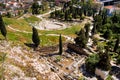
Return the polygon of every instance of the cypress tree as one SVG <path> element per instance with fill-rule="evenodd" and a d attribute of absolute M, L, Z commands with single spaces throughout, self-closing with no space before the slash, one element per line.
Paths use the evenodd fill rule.
<path fill-rule="evenodd" d="M 109 49 L 108 51 L 108 46 L 104 47 L 106 48 L 105 52 L 99 51 L 99 54 L 98 52 L 100 60 L 97 65 L 97 67 L 103 70 L 107 70 L 106 71 L 110 70 L 111 67 L 109 53 L 108 54 Z"/>
<path fill-rule="evenodd" d="M 114 48 L 114 52 L 116 52 L 119 46 L 120 41 L 120 37 L 118 37 L 115 44 Z"/>
<path fill-rule="evenodd" d="M 39 43 L 40 45 L 40 40 L 38 34 L 37 29 L 33 27 L 32 29 L 33 33 L 32 36 L 32 40 L 36 48 L 37 46 L 38 48 Z"/>
<path fill-rule="evenodd" d="M 103 10 L 102 15 L 102 25 L 106 24 L 107 22 L 107 10 Z"/>
<path fill-rule="evenodd" d="M 11 18 L 11 16 L 12 16 L 10 12 L 7 12 L 6 16 L 9 18 Z"/>
<path fill-rule="evenodd" d="M 88 24 L 85 24 L 85 32 L 86 30 L 85 34 L 87 40 L 89 37 L 90 25 L 90 23 L 86 23 Z"/>
<path fill-rule="evenodd" d="M 92 74 L 95 74 L 95 68 L 96 68 L 98 63 L 100 59 L 99 60 L 99 55 L 97 54 L 93 54 L 88 57 L 87 58 L 85 61 L 85 66 L 86 64 L 85 68 L 86 66 L 86 71 Z"/>
<path fill-rule="evenodd" d="M 117 64 L 120 64 L 120 55 L 118 55 L 117 60 Z"/>
<path fill-rule="evenodd" d="M 34 15 L 35 14 L 39 14 L 39 6 L 38 2 L 34 2 L 32 5 L 31 10 L 32 8 L 32 14 Z"/>
<path fill-rule="evenodd" d="M 112 31 L 111 30 L 107 30 L 103 35 L 104 38 L 107 39 L 111 39 L 112 33 Z"/>
<path fill-rule="evenodd" d="M 57 17 L 58 16 L 56 8 L 55 9 L 55 17 Z"/>
<path fill-rule="evenodd" d="M 5 38 L 6 40 L 6 37 L 7 31 L 4 23 L 1 15 L 0 16 L 0 27 L 1 33 Z"/>
<path fill-rule="evenodd" d="M 62 38 L 60 33 L 59 40 L 59 53 L 61 56 L 62 52 Z"/>
<path fill-rule="evenodd" d="M 79 9 L 79 13 L 80 19 L 81 21 L 82 13 L 82 9 Z"/>
<path fill-rule="evenodd" d="M 93 35 L 97 33 L 96 27 L 96 23 L 93 24 L 92 35 Z"/>
<path fill-rule="evenodd" d="M 100 15 L 101 17 L 102 13 L 102 7 L 100 7 L 98 15 Z"/>
<path fill-rule="evenodd" d="M 113 24 L 114 23 L 118 23 L 119 22 L 119 18 L 116 13 L 117 12 L 115 12 L 111 19 L 112 19 Z"/>
<path fill-rule="evenodd" d="M 77 32 L 77 36 L 74 40 L 76 44 L 77 45 L 81 48 L 85 48 L 87 43 L 87 40 L 85 36 L 85 30 L 83 29 L 82 28 L 78 34 Z"/>
<path fill-rule="evenodd" d="M 96 27 L 96 29 L 98 32 L 101 28 L 102 24 L 103 19 L 102 21 L 102 16 L 98 15 L 97 14 L 94 18 L 94 23 Z"/>
<path fill-rule="evenodd" d="M 66 10 L 65 13 L 65 21 L 69 20 L 68 19 L 68 10 Z"/>

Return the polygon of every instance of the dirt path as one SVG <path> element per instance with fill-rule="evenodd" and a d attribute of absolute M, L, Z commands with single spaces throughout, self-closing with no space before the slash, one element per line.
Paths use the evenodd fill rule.
<path fill-rule="evenodd" d="M 46 16 L 55 11 L 56 10 L 51 10 L 48 12 L 43 14 L 37 15 L 37 17 L 42 19 L 42 17 Z M 57 10 L 61 10 L 60 6 L 59 8 L 55 9 Z"/>
<path fill-rule="evenodd" d="M 31 33 L 33 32 L 30 32 L 22 30 L 22 31 L 18 29 L 12 28 L 12 27 L 8 25 L 7 27 L 12 30 L 17 32 L 28 33 L 26 34 Z"/>

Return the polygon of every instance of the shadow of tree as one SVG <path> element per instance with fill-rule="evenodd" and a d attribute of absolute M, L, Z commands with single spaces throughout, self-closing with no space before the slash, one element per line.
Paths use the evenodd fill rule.
<path fill-rule="evenodd" d="M 34 51 L 39 51 L 37 47 L 36 48 L 35 44 L 31 43 L 24 43 L 25 45 L 31 48 L 33 48 Z"/>
<path fill-rule="evenodd" d="M 44 54 L 40 55 L 43 57 L 51 57 L 57 55 L 59 55 L 59 53 L 51 53 L 47 54 L 42 55 Z"/>
<path fill-rule="evenodd" d="M 24 43 L 25 45 L 31 48 L 35 48 L 35 45 L 32 43 Z"/>
<path fill-rule="evenodd" d="M 85 64 L 82 64 L 79 68 L 83 75 L 87 77 L 90 77 L 91 78 L 95 76 L 95 75 L 91 73 L 86 70 Z"/>
<path fill-rule="evenodd" d="M 109 74 L 112 75 L 116 76 L 119 80 L 120 78 L 120 67 L 116 66 L 112 66 L 110 71 Z"/>
<path fill-rule="evenodd" d="M 0 38 L 0 40 L 6 40 L 8 39 L 2 38 Z"/>

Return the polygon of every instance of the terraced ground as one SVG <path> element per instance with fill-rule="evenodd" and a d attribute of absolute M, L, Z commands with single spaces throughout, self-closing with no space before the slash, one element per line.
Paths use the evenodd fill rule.
<path fill-rule="evenodd" d="M 3 64 L 3 67 L 0 67 L 4 69 L 3 74 L 2 76 L 6 79 L 9 80 L 61 80 L 62 77 L 64 80 L 64 76 L 73 72 L 71 75 L 80 76 L 81 74 L 79 70 L 77 69 L 79 68 L 78 66 L 83 63 L 84 57 L 85 56 L 80 57 L 82 56 L 76 54 L 71 55 L 66 52 L 65 52 L 67 48 L 65 47 L 66 45 L 65 43 L 64 47 L 64 51 L 62 56 L 58 55 L 58 46 L 43 47 L 39 49 L 37 50 L 39 51 L 33 51 L 33 50 L 29 48 L 24 46 L 24 47 L 19 45 L 13 46 L 13 44 L 12 42 L 8 42 L 3 40 L 4 41 L 0 41 L 0 55 L 5 54 L 6 52 L 6 57 L 4 63 L 0 63 Z M 79 63 L 77 62 L 76 64 L 76 61 L 79 61 Z"/>
<path fill-rule="evenodd" d="M 18 43 L 24 45 L 24 43 L 32 43 L 31 39 L 32 33 L 32 28 L 29 24 L 29 22 L 32 22 L 33 23 L 37 21 L 40 21 L 40 19 L 34 16 L 32 16 L 27 18 L 21 19 L 8 18 L 4 17 L 6 18 L 2 18 L 4 19 L 4 23 L 6 24 L 7 32 L 7 37 L 8 41 L 14 41 L 14 43 Z M 41 46 L 45 46 L 54 45 L 54 44 L 58 43 L 58 36 L 48 36 L 43 34 L 39 32 L 41 41 Z M 5 38 L 1 35 L 0 34 L 0 39 L 4 39 Z M 63 41 L 65 41 L 65 40 L 63 37 Z"/>
<path fill-rule="evenodd" d="M 35 16 L 28 15 L 28 16 L 22 18 L 16 19 L 12 18 L 8 18 L 4 17 L 3 19 L 5 24 L 6 24 L 7 32 L 8 32 L 7 36 L 8 40 L 16 42 L 22 44 L 27 43 L 25 42 L 31 43 L 32 41 L 31 42 L 32 29 L 31 25 L 28 23 L 33 23 L 33 24 L 37 22 L 40 22 L 41 20 L 42 19 L 38 18 Z M 41 46 L 44 46 L 58 44 L 58 38 L 59 34 L 62 34 L 63 36 L 63 41 L 66 41 L 67 38 L 67 41 L 73 41 L 73 39 L 76 35 L 75 36 L 75 32 L 79 31 L 84 25 L 86 22 L 87 24 L 87 20 L 83 20 L 85 21 L 75 24 L 71 24 L 67 26 L 69 27 L 61 30 L 38 30 L 38 31 L 40 35 L 41 42 Z M 3 35 L 0 35 L 0 39 L 5 39 L 1 36 Z"/>

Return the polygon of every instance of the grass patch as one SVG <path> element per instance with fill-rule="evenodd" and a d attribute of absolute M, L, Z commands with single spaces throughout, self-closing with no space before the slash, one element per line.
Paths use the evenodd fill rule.
<path fill-rule="evenodd" d="M 27 22 L 23 19 L 19 19 L 19 20 L 12 18 L 7 18 L 5 17 L 3 18 L 5 25 L 9 25 L 13 27 L 15 29 L 27 31 L 31 31 L 31 27 L 30 27 L 28 22 Z"/>
<path fill-rule="evenodd" d="M 5 70 L 4 65 L 3 67 L 6 57 L 7 54 L 5 53 L 0 53 L 0 79 L 3 80 L 4 78 L 4 72 Z"/>
<path fill-rule="evenodd" d="M 40 35 L 40 39 L 41 41 L 40 45 L 43 46 L 49 46 L 53 45 L 58 44 L 59 40 L 59 36 L 52 36 Z M 65 38 L 62 38 L 63 42 L 65 41 Z"/>
<path fill-rule="evenodd" d="M 13 32 L 9 30 L 8 29 L 7 36 L 8 41 L 12 41 L 16 44 L 21 44 L 21 45 L 25 43 L 32 43 L 32 34 L 30 33 L 14 32 Z M 41 42 L 40 41 L 40 46 L 49 46 L 58 44 L 59 40 L 59 36 L 51 36 L 43 35 L 39 35 Z M 4 39 L 5 38 L 1 35 L 0 34 L 0 39 Z M 65 39 L 65 38 L 62 38 L 64 43 Z"/>
<path fill-rule="evenodd" d="M 30 23 L 34 23 L 38 21 L 41 21 L 39 17 L 38 19 L 36 16 L 31 16 L 27 18 L 24 18 L 24 20 Z"/>
<path fill-rule="evenodd" d="M 56 56 L 56 58 L 55 62 L 60 62 L 62 58 L 61 56 Z"/>
<path fill-rule="evenodd" d="M 100 46 L 107 46 L 106 42 L 102 42 L 98 41 L 97 45 Z"/>
<path fill-rule="evenodd" d="M 30 27 L 29 23 L 35 23 L 36 21 L 40 21 L 40 19 L 34 16 L 30 16 L 30 17 L 22 19 L 18 19 L 10 18 L 5 17 L 3 18 L 5 25 L 9 25 L 16 29 L 21 30 L 27 31 L 31 31 L 31 25 Z"/>

